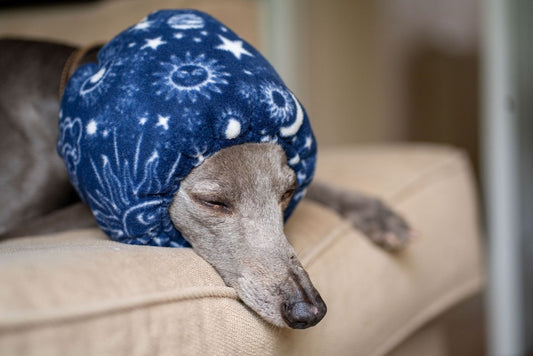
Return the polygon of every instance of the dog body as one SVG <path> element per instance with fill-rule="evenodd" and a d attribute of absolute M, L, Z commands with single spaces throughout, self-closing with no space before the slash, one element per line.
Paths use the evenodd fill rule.
<path fill-rule="evenodd" d="M 228 286 L 234 287 L 243 302 L 272 324 L 283 327 L 304 328 L 317 324 L 326 313 L 326 306 L 296 256 L 283 231 L 283 213 L 294 192 L 296 181 L 295 173 L 288 165 L 284 150 L 275 143 L 250 143 L 225 148 L 210 156 L 183 179 L 170 207 L 169 212 L 173 224 L 184 235 L 195 251 L 215 268 Z M 79 203 L 75 204 L 65 167 L 57 155 L 56 149 L 59 103 L 59 79 L 66 61 L 75 48 L 57 44 L 15 40 L 2 40 L 0 44 L 0 69 L 6 79 L 0 83 L 0 129 L 4 137 L 0 153 L 2 171 L 0 184 L 1 196 L 15 204 L 19 221 L 9 221 L 0 215 L 0 233 L 6 237 L 49 232 L 94 225 L 90 211 Z M 377 243 L 391 250 L 403 247 L 412 234 L 405 221 L 377 199 L 355 192 L 345 192 L 321 183 L 312 183 L 308 189 L 308 197 L 334 208 Z M 84 56 L 81 63 L 95 61 L 95 51 Z M 46 133 L 36 141 L 32 131 L 37 129 Z M 13 228 L 23 222 L 24 228 Z"/>
<path fill-rule="evenodd" d="M 4 201 L 9 201 L 10 209 L 0 209 L 0 235 L 8 233 L 17 234 L 13 229 L 23 221 L 33 221 L 35 226 L 26 225 L 20 229 L 20 233 L 32 233 L 42 227 L 44 231 L 57 229 L 58 222 L 66 229 L 73 223 L 72 219 L 54 218 L 36 221 L 35 217 L 41 217 L 69 205 L 79 199 L 71 185 L 63 163 L 57 153 L 56 144 L 58 135 L 59 89 L 60 78 L 65 62 L 75 48 L 60 44 L 35 41 L 13 40 L 0 40 L 0 69 L 2 73 L 0 84 L 0 131 L 2 135 L 0 142 L 0 195 Z M 79 222 L 81 227 L 95 224 L 93 218 Z M 95 52 L 87 55 L 84 61 L 96 61 Z M 83 211 L 85 217 L 88 210 L 81 207 L 75 211 Z M 67 211 L 60 216 L 73 214 Z"/>

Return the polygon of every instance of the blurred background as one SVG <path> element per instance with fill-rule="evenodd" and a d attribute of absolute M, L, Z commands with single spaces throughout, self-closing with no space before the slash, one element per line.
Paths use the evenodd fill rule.
<path fill-rule="evenodd" d="M 142 18 L 153 9 L 176 7 L 190 7 L 208 11 L 227 23 L 268 57 L 303 103 L 313 122 L 319 143 L 323 145 L 408 140 L 446 142 L 466 148 L 476 163 L 478 159 L 478 142 L 479 2 L 475 0 L 422 0 L 366 1 L 328 0 L 255 1 L 251 0 L 135 1 L 115 1 L 107 0 L 55 6 L 40 6 L 33 11 L 24 7 L 6 8 L 0 16 L 0 32 L 57 39 L 76 44 L 85 44 L 106 40 Z M 12 1 L 19 6 L 22 1 Z"/>
<path fill-rule="evenodd" d="M 527 238 L 533 231 L 528 214 L 532 206 L 532 170 L 531 148 L 533 112 L 528 95 L 533 89 L 530 65 L 533 61 L 531 21 L 533 17 L 533 2 L 525 0 L 392 0 L 370 1 L 330 0 L 154 0 L 117 0 L 58 2 L 47 4 L 43 1 L 0 1 L 0 34 L 49 39 L 80 45 L 106 41 L 153 10 L 164 8 L 194 8 L 211 13 L 265 54 L 303 103 L 312 121 L 319 145 L 382 144 L 394 141 L 419 141 L 450 144 L 464 149 L 470 156 L 480 188 L 481 204 L 485 207 L 490 277 L 487 302 L 481 296 L 468 307 L 467 319 L 457 319 L 455 332 L 464 334 L 463 341 L 475 345 L 476 354 L 521 355 L 531 351 L 532 287 L 533 268 L 526 262 L 533 256 L 533 248 Z"/>

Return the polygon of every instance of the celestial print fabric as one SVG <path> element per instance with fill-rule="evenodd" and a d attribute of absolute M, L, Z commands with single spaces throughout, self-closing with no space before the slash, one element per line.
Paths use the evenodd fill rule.
<path fill-rule="evenodd" d="M 302 196 L 314 173 L 316 157 L 316 145 L 306 112 L 272 67 L 260 53 L 225 26 L 207 14 L 193 10 L 163 10 L 152 13 L 140 22 L 116 36 L 98 53 L 98 63 L 89 63 L 78 68 L 68 82 L 62 100 L 59 121 L 58 151 L 65 163 L 72 183 L 83 200 L 89 205 L 98 224 L 111 239 L 133 244 L 180 247 L 190 246 L 172 224 L 168 210 L 181 181 L 194 168 L 215 152 L 232 145 L 267 142 L 281 145 L 286 153 L 289 165 L 296 172 L 298 188 L 285 213 L 287 219 Z"/>

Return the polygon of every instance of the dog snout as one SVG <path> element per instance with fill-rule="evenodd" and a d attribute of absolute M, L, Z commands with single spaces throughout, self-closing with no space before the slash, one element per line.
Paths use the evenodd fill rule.
<path fill-rule="evenodd" d="M 282 317 L 289 327 L 296 329 L 304 329 L 315 325 L 326 315 L 327 308 L 320 295 L 317 295 L 316 301 L 312 302 L 303 301 L 285 302 L 282 307 Z"/>
<path fill-rule="evenodd" d="M 326 305 L 322 298 L 309 279 L 306 272 L 305 273 L 302 268 L 301 273 L 292 273 L 287 282 L 288 290 L 285 301 L 281 304 L 281 315 L 288 326 L 295 329 L 304 329 L 316 325 L 325 315 L 327 311 Z"/>

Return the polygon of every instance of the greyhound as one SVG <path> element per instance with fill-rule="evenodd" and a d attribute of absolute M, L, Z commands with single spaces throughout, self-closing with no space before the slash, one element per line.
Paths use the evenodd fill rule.
<path fill-rule="evenodd" d="M 301 329 L 314 326 L 325 316 L 327 308 L 298 259 L 283 230 L 283 213 L 294 192 L 296 181 L 295 173 L 288 165 L 284 150 L 275 143 L 248 143 L 222 149 L 206 159 L 183 179 L 169 209 L 172 222 L 192 246 L 194 251 L 214 267 L 228 286 L 234 288 L 244 303 L 268 322 L 277 326 Z M 10 210 L 0 214 L 0 233 L 4 238 L 32 234 L 40 234 L 94 225 L 90 210 L 75 202 L 65 168 L 57 156 L 55 147 L 59 104 L 60 77 L 67 59 L 76 48 L 62 44 L 23 40 L 0 40 L 0 69 L 3 79 L 0 83 L 0 130 L 3 134 L 0 152 L 2 172 L 0 176 L 0 194 L 10 206 Z M 334 209 L 377 244 L 390 251 L 401 250 L 415 234 L 404 219 L 380 200 L 359 192 L 348 192 L 320 182 L 314 182 L 308 187 L 307 197 Z M 95 61 L 99 47 L 95 47 L 78 60 L 79 65 Z M 31 134 L 36 129 L 41 131 L 39 135 Z"/>

